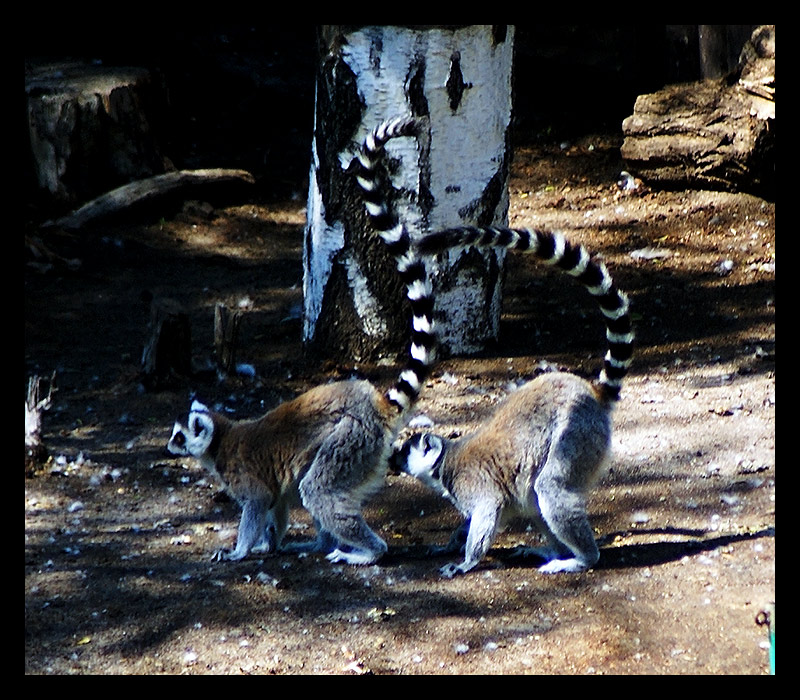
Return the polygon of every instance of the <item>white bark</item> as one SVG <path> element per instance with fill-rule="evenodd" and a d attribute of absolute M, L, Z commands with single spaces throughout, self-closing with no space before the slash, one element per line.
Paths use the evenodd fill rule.
<path fill-rule="evenodd" d="M 510 125 L 513 27 L 499 41 L 489 25 L 473 25 L 456 29 L 416 28 L 385 26 L 362 27 L 345 35 L 339 55 L 354 76 L 363 107 L 357 131 L 338 154 L 338 165 L 344 170 L 350 167 L 360 143 L 373 127 L 389 117 L 405 114 L 429 115 L 430 131 L 417 139 L 396 139 L 387 145 L 387 156 L 401 163 L 392 173 L 392 186 L 406 194 L 396 200 L 395 209 L 414 236 L 445 227 L 468 224 L 499 225 L 507 223 L 508 130 Z M 455 354 L 468 354 L 482 349 L 497 336 L 501 301 L 502 253 L 473 251 L 441 259 L 432 272 L 437 296 L 437 317 L 442 344 Z M 379 291 L 362 278 L 365 267 L 350 257 L 345 249 L 348 223 L 327 218 L 317 179 L 317 143 L 311 172 L 308 211 L 308 241 L 305 268 L 305 339 L 313 338 L 327 281 L 336 257 L 344 260 L 354 305 L 366 334 L 380 334 L 385 326 L 380 320 L 387 304 L 376 297 Z"/>
<path fill-rule="evenodd" d="M 322 299 L 326 284 L 330 276 L 335 255 L 344 247 L 344 224 L 340 220 L 328 223 L 324 205 L 317 179 L 319 164 L 316 147 L 316 139 L 312 144 L 312 165 L 310 174 L 306 235 L 308 241 L 303 250 L 303 265 L 304 271 L 303 284 L 304 318 L 303 339 L 308 340 L 313 338 L 317 321 L 322 310 Z"/>

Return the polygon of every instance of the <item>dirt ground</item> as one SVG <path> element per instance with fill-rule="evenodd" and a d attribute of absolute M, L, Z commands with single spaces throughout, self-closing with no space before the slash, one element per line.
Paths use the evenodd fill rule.
<path fill-rule="evenodd" d="M 318 555 L 254 557 L 236 563 L 209 561 L 214 550 L 234 542 L 238 513 L 194 463 L 164 454 L 173 421 L 195 391 L 239 417 L 251 417 L 320 382 L 358 372 L 388 386 L 394 367 L 309 364 L 303 360 L 300 335 L 304 192 L 294 199 L 198 205 L 75 234 L 51 231 L 41 241 L 64 259 L 25 260 L 25 375 L 57 373 L 57 392 L 43 422 L 50 461 L 25 481 L 25 673 L 41 674 L 767 674 L 767 635 L 755 617 L 775 596 L 774 204 L 748 195 L 693 191 L 620 193 L 615 182 L 622 166 L 617 136 L 591 135 L 572 142 L 518 145 L 511 183 L 510 224 L 562 228 L 605 259 L 619 285 L 633 300 L 638 340 L 635 363 L 615 414 L 614 462 L 591 498 L 590 513 L 602 551 L 598 567 L 586 573 L 546 576 L 510 555 L 516 545 L 536 540 L 523 522 L 499 535 L 489 556 L 477 570 L 451 581 L 437 576 L 445 557 L 427 558 L 423 546 L 446 541 L 459 519 L 451 507 L 405 476 L 389 476 L 386 489 L 366 508 L 367 519 L 390 545 L 388 556 L 374 567 L 332 565 Z M 417 408 L 442 434 L 468 433 L 518 383 L 550 365 L 595 374 L 604 343 L 601 316 L 581 287 L 523 257 L 511 257 L 507 272 L 502 334 L 497 347 L 478 358 L 450 358 L 438 364 Z M 190 383 L 160 392 L 144 392 L 137 377 L 151 294 L 172 296 L 190 309 L 197 375 Z M 239 361 L 253 364 L 257 375 L 218 382 L 210 368 L 214 303 L 221 301 L 246 308 Z M 295 510 L 290 538 L 312 535 L 306 512 Z"/>

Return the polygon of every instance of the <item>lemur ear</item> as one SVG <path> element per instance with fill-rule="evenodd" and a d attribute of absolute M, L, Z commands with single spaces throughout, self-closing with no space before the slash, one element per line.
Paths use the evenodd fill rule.
<path fill-rule="evenodd" d="M 213 421 L 208 411 L 203 411 L 193 410 L 190 415 L 189 422 L 189 428 L 194 436 L 196 437 L 206 432 L 213 432 Z"/>
<path fill-rule="evenodd" d="M 420 443 L 426 455 L 426 456 L 437 457 L 441 452 L 443 447 L 443 443 L 441 438 L 433 434 L 427 433 L 422 435 Z"/>
<path fill-rule="evenodd" d="M 190 410 L 192 412 L 209 412 L 208 407 L 204 404 L 196 399 L 194 399 L 191 405 Z"/>
<path fill-rule="evenodd" d="M 435 435 L 427 433 L 423 433 L 410 440 L 405 458 L 405 469 L 411 474 L 417 476 L 424 471 L 433 470 L 444 449 L 444 444 L 441 438 Z"/>

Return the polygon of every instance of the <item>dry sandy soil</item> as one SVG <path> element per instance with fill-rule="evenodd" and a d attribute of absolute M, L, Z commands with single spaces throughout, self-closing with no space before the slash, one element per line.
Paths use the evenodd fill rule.
<path fill-rule="evenodd" d="M 560 226 L 606 260 L 619 285 L 632 296 L 639 339 L 636 360 L 615 417 L 614 462 L 591 498 L 590 512 L 602 552 L 598 566 L 588 573 L 549 576 L 510 556 L 515 546 L 536 538 L 522 522 L 499 535 L 489 556 L 476 571 L 449 581 L 436 573 L 449 558 L 424 556 L 425 544 L 444 543 L 459 520 L 452 508 L 406 477 L 393 476 L 365 513 L 391 547 L 384 561 L 369 567 L 334 566 L 319 556 L 275 556 L 220 563 L 209 561 L 213 551 L 234 541 L 238 513 L 195 464 L 163 453 L 172 424 L 194 390 L 239 417 L 251 417 L 315 384 L 357 372 L 388 385 L 394 368 L 307 363 L 302 356 L 299 319 L 304 199 L 195 207 L 70 235 L 53 231 L 42 238 L 52 252 L 81 262 L 75 270 L 57 258 L 46 270 L 31 256 L 25 271 L 26 374 L 57 375 L 58 390 L 44 424 L 49 461 L 25 480 L 25 672 L 41 674 L 768 674 L 767 634 L 755 617 L 775 596 L 774 204 L 749 195 L 691 191 L 621 194 L 615 184 L 621 165 L 617 137 L 590 136 L 572 143 L 519 146 L 511 180 L 511 225 Z M 450 358 L 439 364 L 417 408 L 444 434 L 468 433 L 519 382 L 552 365 L 589 375 L 597 371 L 604 338 L 600 317 L 585 291 L 521 256 L 508 263 L 502 335 L 496 348 L 479 358 Z M 172 391 L 143 392 L 137 374 L 148 319 L 147 292 L 175 297 L 190 309 L 198 368 L 211 362 L 213 304 L 248 300 L 239 360 L 253 364 L 258 375 L 219 381 L 208 371 Z M 312 536 L 306 513 L 295 511 L 290 537 Z"/>

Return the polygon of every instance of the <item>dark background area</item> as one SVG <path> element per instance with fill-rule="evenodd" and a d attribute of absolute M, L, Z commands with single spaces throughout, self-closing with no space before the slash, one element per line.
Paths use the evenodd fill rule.
<path fill-rule="evenodd" d="M 163 151 L 178 168 L 237 167 L 251 171 L 259 182 L 262 197 L 295 195 L 307 177 L 313 120 L 316 49 L 316 24 L 220 23 L 212 27 L 126 24 L 126 31 L 94 23 L 78 26 L 60 24 L 51 18 L 45 26 L 36 23 L 25 42 L 25 62 L 71 58 L 110 64 L 145 66 L 163 83 L 167 97 L 160 133 Z M 519 142 L 564 139 L 595 131 L 620 131 L 622 119 L 630 115 L 637 95 L 659 89 L 665 84 L 699 79 L 701 73 L 696 25 L 652 25 L 517 25 L 515 69 L 515 137 Z M 732 67 L 753 25 L 728 25 L 728 63 Z"/>

